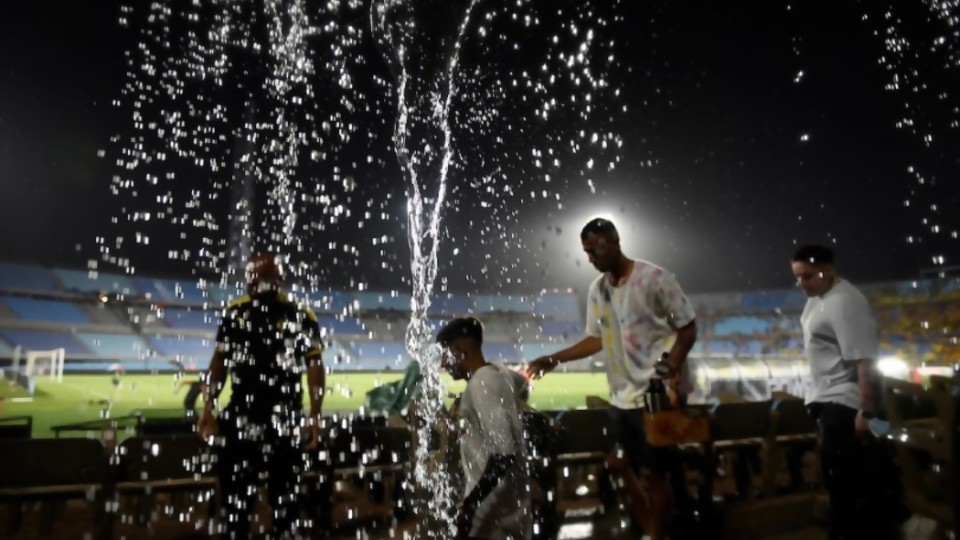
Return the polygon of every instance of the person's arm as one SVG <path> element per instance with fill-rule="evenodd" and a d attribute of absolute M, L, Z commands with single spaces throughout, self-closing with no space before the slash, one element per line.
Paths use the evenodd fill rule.
<path fill-rule="evenodd" d="M 319 428 L 325 389 L 325 368 L 322 361 L 321 352 L 317 350 L 315 356 L 307 356 L 307 377 L 310 407 L 309 412 L 309 424 Z"/>
<path fill-rule="evenodd" d="M 879 412 L 880 404 L 876 390 L 881 382 L 876 367 L 876 360 L 879 347 L 878 343 L 876 323 L 869 305 L 864 298 L 845 298 L 840 310 L 836 312 L 832 321 L 842 357 L 845 362 L 856 363 L 857 377 L 860 396 L 860 411 L 857 417 L 856 430 L 863 435 L 869 432 L 865 419 L 871 417 Z"/>
<path fill-rule="evenodd" d="M 479 506 L 493 491 L 500 483 L 503 477 L 519 462 L 516 455 L 493 454 L 489 458 L 482 474 L 474 487 L 464 500 L 461 511 L 464 515 L 464 520 L 469 522 Z"/>
<path fill-rule="evenodd" d="M 680 372 L 686 360 L 696 341 L 698 331 L 695 319 L 676 331 L 676 339 L 673 346 L 669 352 L 668 361 L 671 368 L 674 372 Z"/>
<path fill-rule="evenodd" d="M 304 357 L 306 364 L 307 382 L 309 397 L 308 425 L 310 436 L 307 446 L 310 451 L 318 446 L 321 432 L 321 418 L 325 389 L 325 367 L 322 360 L 322 353 L 324 349 L 317 317 L 310 308 L 305 308 L 305 318 L 303 322 L 304 337 L 307 341 Z"/>
<path fill-rule="evenodd" d="M 217 405 L 218 398 L 225 384 L 227 372 L 225 354 L 218 344 L 211 358 L 209 370 L 206 376 L 206 382 L 203 386 L 204 394 L 204 408 L 197 425 L 198 435 L 205 440 L 209 439 L 215 433 L 215 423 L 214 410 Z"/>
<path fill-rule="evenodd" d="M 535 378 L 539 378 L 556 368 L 559 364 L 584 358 L 602 351 L 602 340 L 596 336 L 588 335 L 576 343 L 555 353 L 539 357 L 529 362 L 527 368 L 527 372 Z"/>
<path fill-rule="evenodd" d="M 666 312 L 667 321 L 676 334 L 676 339 L 668 355 L 668 362 L 671 369 L 674 373 L 680 373 L 688 356 L 696 341 L 698 329 L 696 323 L 696 315 L 692 305 L 673 274 L 665 273 L 660 278 L 656 292 L 657 302 Z"/>

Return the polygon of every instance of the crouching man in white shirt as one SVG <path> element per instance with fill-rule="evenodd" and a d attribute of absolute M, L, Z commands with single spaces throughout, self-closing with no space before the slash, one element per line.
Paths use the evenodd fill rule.
<path fill-rule="evenodd" d="M 487 363 L 482 353 L 483 330 L 480 321 L 473 317 L 454 319 L 445 325 L 437 335 L 437 341 L 444 349 L 442 365 L 455 380 L 467 380 L 467 386 L 461 398 L 458 423 L 461 446 L 461 459 L 465 480 L 465 492 L 458 516 L 458 538 L 493 540 L 528 540 L 533 532 L 528 478 L 524 463 L 523 429 L 517 403 L 517 393 L 521 391 L 512 372 L 502 365 Z"/>

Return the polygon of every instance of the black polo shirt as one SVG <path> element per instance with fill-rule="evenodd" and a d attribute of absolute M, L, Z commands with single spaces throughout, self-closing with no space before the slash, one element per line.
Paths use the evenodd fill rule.
<path fill-rule="evenodd" d="M 286 418 L 303 411 L 303 378 L 308 360 L 319 361 L 323 349 L 316 315 L 308 308 L 300 307 L 280 292 L 268 291 L 236 300 L 228 306 L 219 325 L 216 340 L 218 349 L 224 355 L 227 369 L 231 377 L 231 396 L 226 411 L 229 415 L 241 415 L 254 422 L 271 422 L 271 418 L 278 414 Z"/>

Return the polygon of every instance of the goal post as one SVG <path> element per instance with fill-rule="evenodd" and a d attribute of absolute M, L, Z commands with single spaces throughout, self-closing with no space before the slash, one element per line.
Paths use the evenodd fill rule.
<path fill-rule="evenodd" d="M 47 374 L 51 380 L 62 383 L 65 358 L 65 348 L 52 349 L 54 350 L 39 351 L 33 350 L 27 352 L 23 361 L 23 369 L 19 370 L 17 364 L 20 362 L 15 362 L 14 369 L 32 382 L 38 377 Z"/>

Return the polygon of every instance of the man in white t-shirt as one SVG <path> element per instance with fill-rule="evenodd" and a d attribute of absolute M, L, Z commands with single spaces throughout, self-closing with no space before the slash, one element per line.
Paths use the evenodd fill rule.
<path fill-rule="evenodd" d="M 532 534 L 532 520 L 528 478 L 524 463 L 524 433 L 517 401 L 525 389 L 517 387 L 527 381 L 504 366 L 486 362 L 482 353 L 483 330 L 479 320 L 470 317 L 453 319 L 439 331 L 436 340 L 444 349 L 442 365 L 455 380 L 467 380 L 467 386 L 461 397 L 458 411 L 460 436 L 461 462 L 465 479 L 465 491 L 458 517 L 458 538 L 494 540 L 528 540 Z"/>
<path fill-rule="evenodd" d="M 808 297 L 801 319 L 806 354 L 811 370 L 812 388 L 806 400 L 810 411 L 819 426 L 822 476 L 830 498 L 830 539 L 873 538 L 899 538 L 897 524 L 908 517 L 899 502 L 900 490 L 899 475 L 886 444 L 871 437 L 868 425 L 869 420 L 880 413 L 880 377 L 875 367 L 878 350 L 877 328 L 870 304 L 860 291 L 835 273 L 833 251 L 825 246 L 809 245 L 797 250 L 792 259 L 792 269 L 798 285 Z"/>
<path fill-rule="evenodd" d="M 646 500 L 631 502 L 631 515 L 646 515 L 641 524 L 645 533 L 655 540 L 665 537 L 673 508 L 667 476 L 678 464 L 674 450 L 654 448 L 647 443 L 643 420 L 644 396 L 658 360 L 667 352 L 672 386 L 682 393 L 689 389 L 685 359 L 696 341 L 697 330 L 693 307 L 672 273 L 649 262 L 631 259 L 622 254 L 618 232 L 613 223 L 604 219 L 592 219 L 581 231 L 582 246 L 592 264 L 601 274 L 590 285 L 587 299 L 586 336 L 575 344 L 551 355 L 534 359 L 527 368 L 538 378 L 561 364 L 602 352 L 606 367 L 611 403 L 609 432 L 613 450 L 622 450 L 630 465 L 648 487 Z M 621 492 L 621 498 L 626 498 L 627 492 Z"/>

